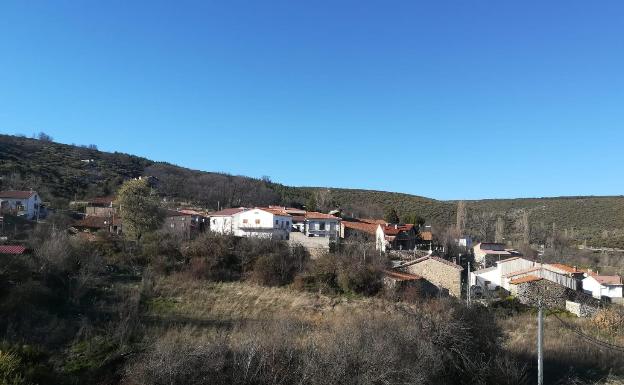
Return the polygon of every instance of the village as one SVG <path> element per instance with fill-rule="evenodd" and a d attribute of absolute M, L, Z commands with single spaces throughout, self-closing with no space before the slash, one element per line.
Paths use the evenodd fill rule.
<path fill-rule="evenodd" d="M 474 245 L 470 236 L 459 236 L 454 239 L 456 254 L 449 258 L 431 226 L 389 222 L 378 218 L 350 218 L 337 209 L 326 213 L 284 206 L 234 207 L 211 212 L 195 207 L 163 208 L 164 216 L 160 231 L 188 241 L 203 233 L 210 232 L 227 236 L 269 239 L 286 243 L 292 247 L 303 246 L 313 258 L 330 253 L 342 244 L 361 244 L 365 258 L 366 247 L 387 258 L 383 282 L 387 289 L 397 292 L 408 290 L 416 291 L 419 296 L 431 298 L 450 296 L 469 303 L 480 303 L 484 305 L 511 297 L 528 306 L 536 306 L 539 297 L 550 309 L 566 310 L 579 317 L 591 316 L 605 306 L 624 305 L 622 276 L 614 275 L 603 275 L 591 268 L 581 268 L 560 263 L 545 263 L 537 258 L 528 258 L 509 245 L 482 240 Z M 72 236 L 93 242 L 98 234 L 106 233 L 118 236 L 124 234 L 123 221 L 114 195 L 71 203 L 83 209 L 73 213 L 75 219 L 67 229 Z M 0 210 L 3 215 L 14 215 L 33 222 L 44 221 L 49 212 L 36 191 L 0 191 Z M 10 241 L 2 220 L 3 231 L 0 255 L 14 254 L 25 255 L 29 252 L 25 245 Z M 157 183 L 148 178 L 148 183 Z"/>

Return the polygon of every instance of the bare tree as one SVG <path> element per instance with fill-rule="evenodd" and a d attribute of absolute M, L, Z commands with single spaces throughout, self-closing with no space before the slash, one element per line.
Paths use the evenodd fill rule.
<path fill-rule="evenodd" d="M 462 200 L 457 202 L 457 209 L 456 226 L 458 234 L 461 236 L 464 232 L 466 225 L 466 206 L 465 201 Z"/>
<path fill-rule="evenodd" d="M 499 216 L 496 221 L 495 234 L 495 242 L 499 243 L 503 243 L 505 239 L 504 226 L 504 220 L 502 216 Z"/>

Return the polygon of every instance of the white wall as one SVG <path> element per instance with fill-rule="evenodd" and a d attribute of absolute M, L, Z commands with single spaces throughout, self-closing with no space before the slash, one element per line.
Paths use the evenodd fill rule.
<path fill-rule="evenodd" d="M 25 208 L 23 210 L 26 214 L 27 219 L 36 219 L 37 215 L 37 211 L 41 203 L 41 201 L 37 193 L 34 193 L 30 198 L 26 199 L 2 198 L 0 201 L 7 202 L 2 204 L 11 210 L 16 210 L 18 206 L 22 206 Z"/>
<path fill-rule="evenodd" d="M 591 295 L 596 298 L 600 298 L 604 296 L 612 298 L 622 298 L 623 294 L 622 286 L 602 285 L 591 276 L 583 279 L 583 291 L 586 293 Z"/>
<path fill-rule="evenodd" d="M 232 216 L 214 216 L 210 218 L 210 231 L 221 234 L 233 234 L 232 221 Z"/>
<path fill-rule="evenodd" d="M 233 229 L 234 235 L 250 237 L 261 237 L 285 240 L 289 238 L 292 222 L 290 216 L 275 215 L 269 212 L 259 209 L 252 209 L 233 215 Z"/>
<path fill-rule="evenodd" d="M 488 290 L 495 290 L 499 286 L 501 286 L 501 275 L 500 271 L 498 267 L 491 267 L 493 268 L 484 269 L 479 271 L 471 272 L 471 276 L 470 279 L 471 285 L 478 285 Z M 486 284 L 487 281 L 490 284 Z"/>

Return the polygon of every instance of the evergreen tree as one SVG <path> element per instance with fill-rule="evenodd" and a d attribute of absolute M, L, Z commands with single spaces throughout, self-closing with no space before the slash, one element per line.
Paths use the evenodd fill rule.
<path fill-rule="evenodd" d="M 162 225 L 163 217 L 157 200 L 151 193 L 151 189 L 145 179 L 139 180 L 130 180 L 123 183 L 118 192 L 117 204 L 119 205 L 122 218 L 123 228 L 123 232 L 139 241 L 145 233 L 156 230 Z"/>
<path fill-rule="evenodd" d="M 395 208 L 388 208 L 385 213 L 385 214 L 384 218 L 387 223 L 399 223 L 400 220 L 397 212 Z"/>

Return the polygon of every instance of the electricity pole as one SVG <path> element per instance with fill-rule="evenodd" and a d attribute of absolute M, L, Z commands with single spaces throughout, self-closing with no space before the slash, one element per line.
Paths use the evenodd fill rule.
<path fill-rule="evenodd" d="M 470 306 L 471 304 L 471 288 L 470 269 L 470 260 L 468 260 L 467 267 L 467 305 Z"/>
<path fill-rule="evenodd" d="M 544 332 L 543 319 L 543 294 L 544 288 L 540 288 L 538 296 L 538 326 L 537 345 L 538 367 L 538 374 L 537 385 L 543 385 L 543 336 Z M 544 277 L 543 270 L 543 253 L 540 257 L 540 277 Z"/>
<path fill-rule="evenodd" d="M 537 385 L 543 385 L 543 309 L 541 295 L 538 301 L 538 334 L 537 338 L 538 350 L 538 380 Z"/>

